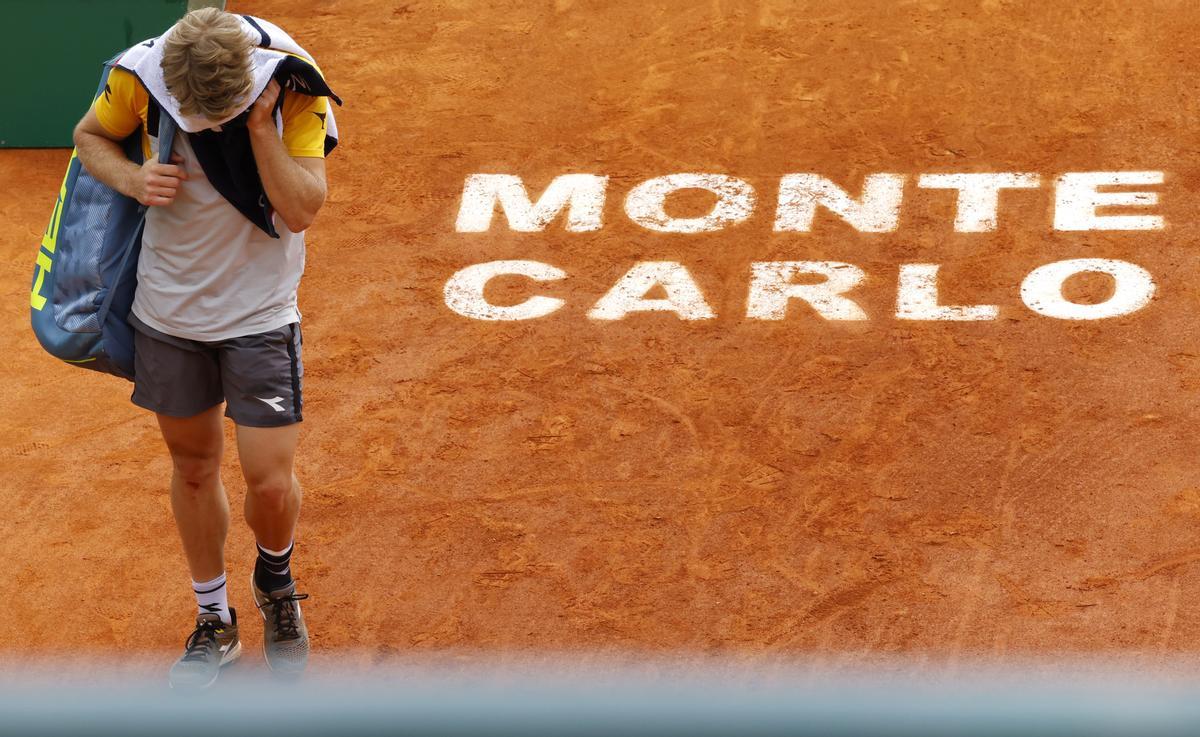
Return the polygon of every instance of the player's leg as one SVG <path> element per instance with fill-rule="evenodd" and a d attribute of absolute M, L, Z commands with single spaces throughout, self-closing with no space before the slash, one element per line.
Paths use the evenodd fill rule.
<path fill-rule="evenodd" d="M 193 417 L 181 418 L 158 414 L 158 422 L 172 459 L 170 490 L 171 505 L 193 581 L 200 583 L 211 581 L 225 573 L 224 548 L 229 526 L 229 508 L 227 496 L 219 475 L 223 448 L 222 405 L 217 405 Z"/>
<path fill-rule="evenodd" d="M 247 488 L 244 516 L 255 535 L 260 552 L 255 577 L 263 591 L 272 591 L 292 582 L 285 557 L 290 553 L 300 510 L 301 492 L 294 468 L 302 411 L 302 383 L 301 338 L 298 323 L 264 333 L 231 339 L 222 343 L 221 356 L 223 389 L 228 399 L 227 413 L 236 424 L 239 460 Z"/>
<path fill-rule="evenodd" d="M 199 609 L 195 628 L 186 645 L 184 654 L 171 669 L 171 684 L 176 687 L 206 687 L 214 681 L 221 666 L 239 657 L 241 648 L 234 609 L 229 606 L 224 563 L 224 546 L 229 526 L 229 504 L 220 476 L 223 441 L 221 408 L 219 404 L 193 417 L 179 418 L 158 414 L 159 425 L 171 454 L 173 467 L 170 490 L 172 508 L 187 560 Z"/>
<path fill-rule="evenodd" d="M 294 463 L 300 424 L 266 428 L 237 425 L 237 443 L 240 462 L 247 489 L 244 512 L 246 521 L 254 532 L 257 544 L 276 558 L 289 550 L 292 546 L 301 506 L 301 487 L 294 471 Z M 282 570 L 273 570 L 276 566 L 262 566 L 261 556 L 256 571 L 256 580 L 264 590 L 272 590 L 290 582 L 290 575 Z"/>
<path fill-rule="evenodd" d="M 300 326 L 292 325 L 273 331 L 223 341 L 221 349 L 222 381 L 228 404 L 226 412 L 236 423 L 239 460 L 247 487 L 244 515 L 256 538 L 258 553 L 251 587 L 264 620 L 264 652 L 269 666 L 278 673 L 293 674 L 303 670 L 308 660 L 308 634 L 298 602 L 307 596 L 298 594 L 290 571 L 295 533 L 300 511 L 301 491 L 294 469 L 302 407 L 301 386 L 302 372 Z"/>
<path fill-rule="evenodd" d="M 229 524 L 228 502 L 220 477 L 223 440 L 221 405 L 223 398 L 217 353 L 206 344 L 167 335 L 131 318 L 135 331 L 135 384 L 132 400 L 136 405 L 155 411 L 163 438 L 172 459 L 170 490 L 172 508 L 194 584 L 208 582 L 224 573 L 223 549 Z M 229 621 L 228 613 L 222 613 L 222 619 Z"/>
<path fill-rule="evenodd" d="M 228 501 L 220 477 L 223 441 L 219 368 L 215 353 L 204 344 L 168 336 L 131 320 L 135 327 L 135 376 L 134 403 L 154 411 L 173 464 L 170 485 L 171 504 L 192 579 L 192 587 L 198 606 L 195 628 L 186 644 L 184 654 L 170 670 L 172 686 L 205 687 L 214 681 L 222 664 L 234 661 L 240 652 L 235 613 L 229 606 L 225 580 L 223 549 L 229 525 Z"/>

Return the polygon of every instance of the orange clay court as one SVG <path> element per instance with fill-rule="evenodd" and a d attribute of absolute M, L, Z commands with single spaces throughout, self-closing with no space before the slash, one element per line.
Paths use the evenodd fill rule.
<path fill-rule="evenodd" d="M 299 292 L 305 325 L 306 408 L 298 470 L 306 494 L 295 563 L 314 640 L 314 665 L 416 654 L 567 652 L 867 658 L 885 654 L 1013 659 L 1050 652 L 1134 656 L 1151 662 L 1200 649 L 1200 294 L 1195 287 L 1199 5 L 1102 1 L 1089 4 L 952 0 L 839 2 L 564 0 L 296 2 L 249 0 L 228 7 L 274 20 L 314 54 L 347 106 L 338 111 L 343 143 L 329 161 L 330 198 L 308 237 L 308 270 Z M 130 384 L 59 363 L 40 349 L 27 323 L 33 259 L 70 151 L 0 151 L 3 284 L 0 464 L 0 658 L 21 663 L 69 653 L 173 658 L 195 611 L 167 498 L 169 462 L 152 415 L 129 404 Z M 1005 192 L 995 233 L 954 233 L 952 194 L 906 190 L 902 222 L 894 233 L 861 233 L 830 217 L 809 233 L 773 233 L 770 201 L 781 174 L 816 171 L 853 191 L 868 172 L 1058 172 L 1161 169 L 1162 231 L 1065 233 L 1050 228 L 1050 189 Z M 455 232 L 464 178 L 477 171 L 519 174 L 535 195 L 560 173 L 585 172 L 611 176 L 603 230 L 569 234 L 558 220 L 541 233 L 513 233 L 500 217 L 487 234 Z M 1017 287 L 1035 266 L 1085 256 L 1130 260 L 1153 274 L 1159 288 L 1151 305 L 1127 317 L 1083 323 L 1045 318 L 1023 307 Z M 624 217 L 619 199 L 646 178 L 687 171 L 729 173 L 756 185 L 761 205 L 746 223 L 707 235 L 652 234 Z M 745 320 L 746 276 L 752 260 L 839 260 L 859 265 L 870 277 L 854 294 L 871 319 L 838 324 L 795 305 L 782 322 Z M 568 300 L 547 318 L 509 323 L 469 320 L 446 308 L 444 282 L 464 265 L 501 259 L 544 260 L 570 273 L 561 283 L 498 285 L 497 301 L 542 293 Z M 585 318 L 587 309 L 636 261 L 686 264 L 719 317 L 690 323 L 665 312 L 605 323 Z M 898 321 L 891 313 L 899 263 L 940 263 L 943 301 L 1000 305 L 999 320 L 969 323 Z M 249 612 L 253 540 L 237 512 L 228 547 L 232 605 Z M 245 490 L 228 443 L 225 482 L 237 511 Z M 243 635 L 254 662 L 260 633 L 253 625 Z M 704 209 L 708 201 L 680 195 L 674 207 Z M 1070 288 L 1084 300 L 1097 283 L 1080 278 Z"/>

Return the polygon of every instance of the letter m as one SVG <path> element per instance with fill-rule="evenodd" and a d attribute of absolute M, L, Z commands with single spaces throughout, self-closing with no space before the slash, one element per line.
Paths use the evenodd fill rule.
<path fill-rule="evenodd" d="M 489 230 L 497 201 L 506 215 L 511 230 L 521 232 L 540 232 L 566 207 L 567 211 L 566 230 L 572 232 L 594 231 L 601 228 L 605 193 L 608 177 L 586 174 L 573 174 L 557 176 L 549 185 L 535 204 L 531 202 L 527 191 L 520 177 L 506 174 L 472 174 L 466 178 L 456 226 L 457 232 L 485 232 Z"/>

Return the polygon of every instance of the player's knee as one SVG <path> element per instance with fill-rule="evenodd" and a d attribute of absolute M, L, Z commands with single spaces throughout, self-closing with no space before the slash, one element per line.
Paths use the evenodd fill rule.
<path fill-rule="evenodd" d="M 174 473 L 183 483 L 186 488 L 197 491 L 207 487 L 219 480 L 220 470 L 220 457 L 215 455 L 200 455 L 173 453 L 172 457 Z"/>
<path fill-rule="evenodd" d="M 269 512 L 281 513 L 286 509 L 294 492 L 293 485 L 293 478 L 291 473 L 279 473 L 248 480 L 247 485 L 247 493 L 253 496 L 255 501 L 259 508 Z"/>

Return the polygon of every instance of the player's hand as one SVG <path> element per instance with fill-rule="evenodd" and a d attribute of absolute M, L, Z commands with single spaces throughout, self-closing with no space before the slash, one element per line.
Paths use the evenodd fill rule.
<path fill-rule="evenodd" d="M 177 193 L 180 182 L 189 178 L 183 166 L 184 160 L 178 153 L 172 153 L 171 164 L 164 164 L 153 158 L 145 162 L 134 176 L 130 195 L 143 205 L 150 206 L 166 206 L 172 204 Z"/>
<path fill-rule="evenodd" d="M 251 131 L 260 131 L 268 129 L 274 130 L 275 127 L 272 114 L 282 88 L 277 81 L 272 79 L 252 106 L 247 124 Z"/>

